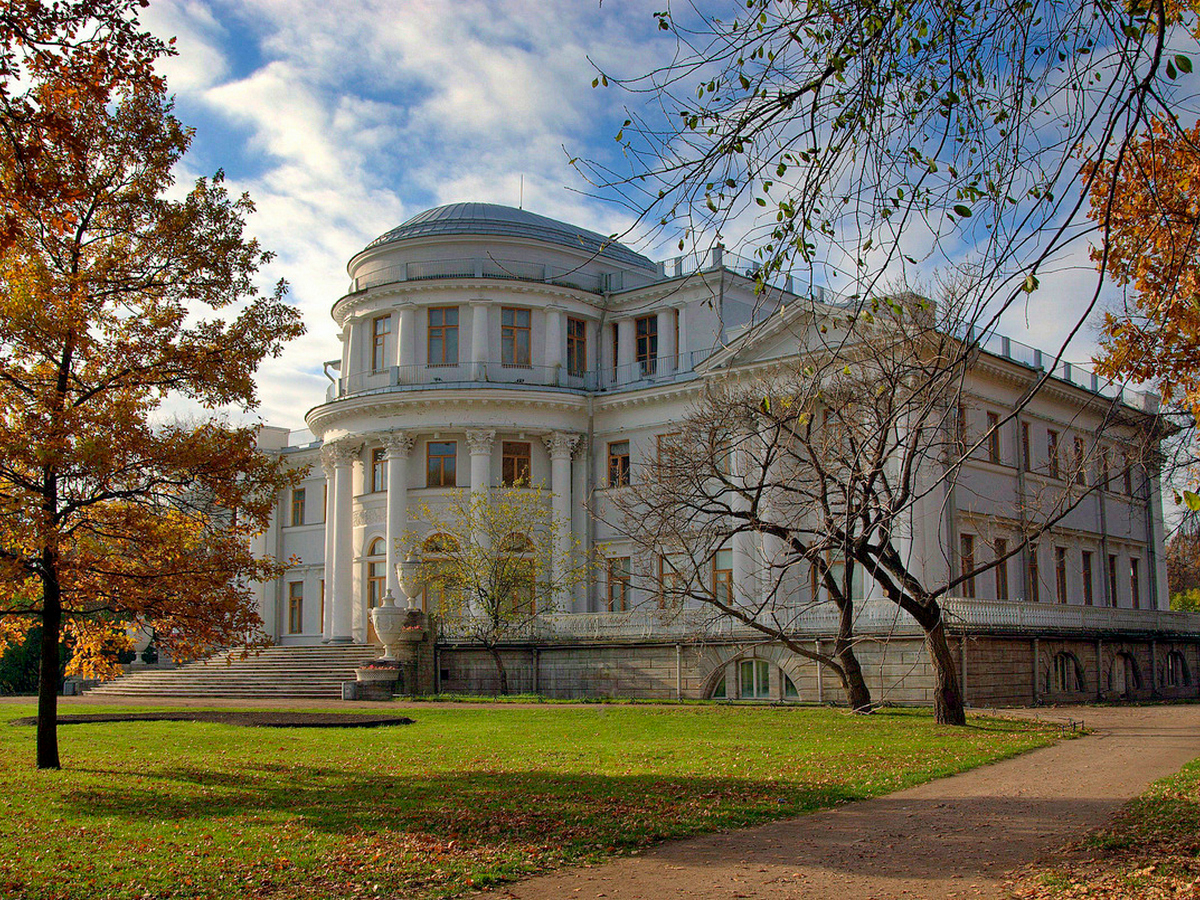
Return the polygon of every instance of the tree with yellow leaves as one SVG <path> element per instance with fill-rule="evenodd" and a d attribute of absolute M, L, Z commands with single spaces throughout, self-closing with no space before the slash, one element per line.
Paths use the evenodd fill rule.
<path fill-rule="evenodd" d="M 3 206 L 0 307 L 0 646 L 42 626 L 37 743 L 38 767 L 59 768 L 56 726 L 60 639 L 71 647 L 70 672 L 100 676 L 113 672 L 112 651 L 125 643 L 129 627 L 152 626 L 162 647 L 176 656 L 193 656 L 218 646 L 262 639 L 249 582 L 273 577 L 278 564 L 252 557 L 248 539 L 267 524 L 275 495 L 294 475 L 256 450 L 256 430 L 208 416 L 191 421 L 167 419 L 163 401 L 177 397 L 210 411 L 253 408 L 257 402 L 253 375 L 259 362 L 304 330 L 297 311 L 284 301 L 285 285 L 260 296 L 253 279 L 269 255 L 243 233 L 252 202 L 227 194 L 221 174 L 199 181 L 182 200 L 167 199 L 173 168 L 190 145 L 190 133 L 177 119 L 152 63 L 170 49 L 140 32 L 134 0 L 9 6 L 0 21 L 0 181 Z"/>

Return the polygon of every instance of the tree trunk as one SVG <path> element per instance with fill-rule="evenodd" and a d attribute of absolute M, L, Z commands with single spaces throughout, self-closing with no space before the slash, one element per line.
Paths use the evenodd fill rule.
<path fill-rule="evenodd" d="M 52 579 L 45 579 L 43 583 L 43 607 L 36 738 L 37 768 L 42 769 L 60 769 L 57 737 L 57 701 L 59 688 L 60 670 L 59 644 L 62 620 L 61 599 L 57 583 Z"/>
<path fill-rule="evenodd" d="M 964 704 L 954 658 L 949 647 L 943 622 L 940 616 L 933 626 L 926 629 L 926 644 L 935 675 L 935 694 L 934 699 L 935 719 L 939 724 L 956 725 L 966 725 Z"/>
<path fill-rule="evenodd" d="M 835 640 L 834 654 L 841 666 L 839 674 L 850 707 L 854 712 L 871 713 L 871 695 L 853 648 L 853 604 L 848 600 L 839 605 L 839 630 Z"/>
<path fill-rule="evenodd" d="M 507 674 L 500 651 L 494 647 L 488 647 L 496 666 L 497 673 L 498 695 L 507 695 L 509 692 Z"/>

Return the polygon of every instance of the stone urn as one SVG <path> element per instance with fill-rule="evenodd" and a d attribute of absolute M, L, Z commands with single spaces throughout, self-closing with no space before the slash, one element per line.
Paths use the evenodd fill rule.
<path fill-rule="evenodd" d="M 370 614 L 376 634 L 384 646 L 384 655 L 380 658 L 384 661 L 394 661 L 397 659 L 393 648 L 402 640 L 409 640 L 403 637 L 407 615 L 414 610 L 400 608 L 395 603 L 390 589 L 383 600 L 381 605 L 371 610 Z"/>

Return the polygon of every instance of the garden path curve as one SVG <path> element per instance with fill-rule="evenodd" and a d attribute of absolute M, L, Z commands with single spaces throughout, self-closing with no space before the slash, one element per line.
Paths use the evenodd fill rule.
<path fill-rule="evenodd" d="M 569 869 L 506 886 L 491 894 L 526 900 L 564 900 L 568 898 L 614 898 L 618 900 L 765 898 L 776 900 L 910 900 L 917 898 L 1006 898 L 1006 879 L 1015 867 L 1062 858 L 1064 845 L 1087 829 L 1104 823 L 1123 803 L 1142 792 L 1150 782 L 1174 772 L 1200 754 L 1200 706 L 1171 706 L 1069 709 L 1032 713 L 1045 719 L 1081 717 L 1094 734 L 883 797 L 772 824 L 668 843 L 639 855 L 594 866 Z"/>

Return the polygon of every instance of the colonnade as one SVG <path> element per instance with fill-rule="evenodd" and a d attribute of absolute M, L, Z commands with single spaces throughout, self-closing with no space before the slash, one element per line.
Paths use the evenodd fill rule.
<path fill-rule="evenodd" d="M 371 465 L 362 455 L 367 443 L 383 443 L 386 472 L 385 536 L 386 548 L 386 587 L 397 600 L 401 596 L 397 577 L 398 541 L 409 524 L 408 496 L 410 476 L 409 463 L 417 434 L 398 430 L 328 442 L 322 449 L 322 466 L 326 476 L 327 498 L 325 541 L 325 582 L 329 593 L 321 628 L 325 642 L 353 642 L 356 604 L 366 613 L 366 597 L 354 597 L 355 531 L 353 466 L 360 462 Z M 542 437 L 550 456 L 550 486 L 554 519 L 557 526 L 554 551 L 555 581 L 559 580 L 561 566 L 571 548 L 572 457 L 582 437 L 576 433 L 552 432 Z M 470 429 L 465 432 L 470 461 L 468 489 L 474 497 L 492 488 L 492 454 L 497 431 L 489 429 Z"/>

